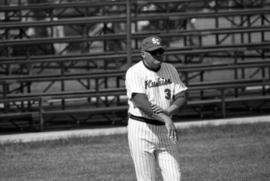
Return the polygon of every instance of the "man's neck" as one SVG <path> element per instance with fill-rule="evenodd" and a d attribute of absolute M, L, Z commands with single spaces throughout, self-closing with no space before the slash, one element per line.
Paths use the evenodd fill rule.
<path fill-rule="evenodd" d="M 159 71 L 159 70 L 161 67 L 161 65 L 156 68 L 151 67 L 148 63 L 147 65 L 147 62 L 143 60 L 142 60 L 145 67 L 150 70 L 155 72 Z"/>

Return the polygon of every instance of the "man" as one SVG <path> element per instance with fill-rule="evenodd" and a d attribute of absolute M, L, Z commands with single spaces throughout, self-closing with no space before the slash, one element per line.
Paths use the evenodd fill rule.
<path fill-rule="evenodd" d="M 138 181 L 154 181 L 156 176 L 155 171 L 155 163 L 157 162 L 161 170 L 162 176 L 164 181 L 179 181 L 181 176 L 179 164 L 177 160 L 177 144 L 178 138 L 177 131 L 171 117 L 185 104 L 186 100 L 185 93 L 187 88 L 182 82 L 176 69 L 171 64 L 163 63 L 163 56 L 165 49 L 159 36 L 151 36 L 146 38 L 142 41 L 141 50 L 142 61 L 138 62 L 127 70 L 125 83 L 126 85 L 129 107 L 128 134 L 129 147 L 134 164 L 137 178 Z"/>

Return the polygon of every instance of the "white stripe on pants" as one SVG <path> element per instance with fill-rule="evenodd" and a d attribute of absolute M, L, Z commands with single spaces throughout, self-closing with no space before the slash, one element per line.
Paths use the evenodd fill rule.
<path fill-rule="evenodd" d="M 180 181 L 181 174 L 180 171 L 180 167 L 177 160 L 177 145 L 172 142 L 167 136 L 167 131 L 165 126 L 158 126 L 130 119 L 129 118 L 128 125 L 128 134 L 129 146 L 132 158 L 134 163 L 137 179 L 139 181 L 154 181 L 156 176 L 155 171 L 155 162 L 157 161 L 161 170 L 162 176 L 164 181 Z"/>

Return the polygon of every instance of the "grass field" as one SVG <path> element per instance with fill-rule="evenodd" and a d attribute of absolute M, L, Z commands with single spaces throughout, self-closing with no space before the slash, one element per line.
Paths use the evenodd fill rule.
<path fill-rule="evenodd" d="M 39 180 L 52 181 L 134 181 L 136 180 L 134 171 L 128 148 L 126 135 L 115 135 L 113 136 L 105 136 L 85 138 L 74 138 L 66 140 L 49 141 L 34 143 L 4 144 L 0 145 L 0 181 L 35 181 Z M 182 181 L 268 181 L 270 178 L 270 123 L 257 123 L 259 124 L 231 125 L 216 127 L 211 127 L 193 128 L 181 130 L 181 137 L 179 147 L 182 172 Z M 160 174 L 157 180 L 161 180 Z"/>

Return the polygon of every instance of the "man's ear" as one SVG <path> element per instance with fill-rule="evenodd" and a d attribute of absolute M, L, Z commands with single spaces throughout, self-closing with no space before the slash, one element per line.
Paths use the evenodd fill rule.
<path fill-rule="evenodd" d="M 143 51 L 141 51 L 141 54 L 142 58 L 145 58 L 145 52 Z"/>

